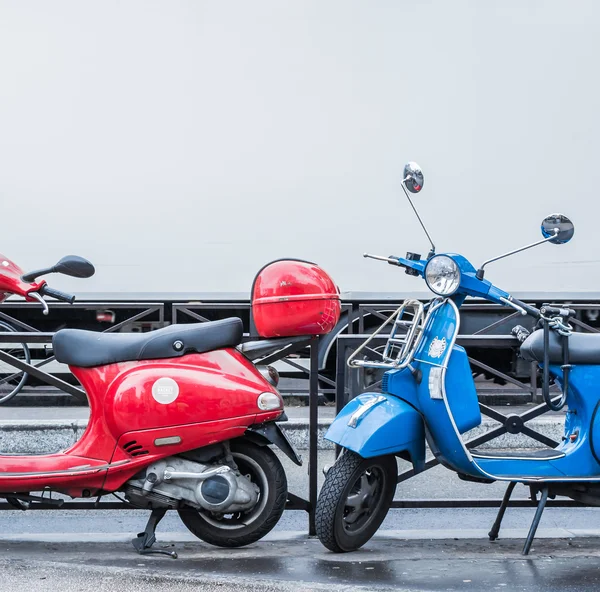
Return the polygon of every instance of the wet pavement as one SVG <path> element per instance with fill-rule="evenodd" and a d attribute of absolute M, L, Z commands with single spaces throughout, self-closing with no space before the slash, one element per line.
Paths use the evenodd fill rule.
<path fill-rule="evenodd" d="M 136 556 L 126 544 L 66 544 L 31 542 L 1 543 L 0 565 L 4 576 L 0 581 L 0 590 L 24 592 L 61 589 L 82 591 L 93 590 L 125 591 L 124 583 L 134 582 L 137 590 L 239 590 L 293 590 L 297 592 L 307 590 L 522 590 L 550 592 L 588 591 L 600 589 L 600 538 L 537 540 L 530 556 L 524 559 L 519 553 L 523 541 L 507 539 L 491 543 L 481 540 L 410 541 L 375 539 L 363 550 L 350 554 L 336 555 L 325 550 L 317 540 L 302 537 L 296 539 L 261 542 L 246 548 L 234 550 L 217 549 L 200 543 L 178 545 L 179 559 L 174 560 L 164 556 Z"/>

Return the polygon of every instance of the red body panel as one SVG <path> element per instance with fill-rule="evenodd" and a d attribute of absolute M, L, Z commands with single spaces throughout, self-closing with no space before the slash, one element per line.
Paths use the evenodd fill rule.
<path fill-rule="evenodd" d="M 265 266 L 255 278 L 252 293 L 252 308 L 254 323 L 259 334 L 265 338 L 304 335 L 319 335 L 329 333 L 339 321 L 341 307 L 339 291 L 332 279 L 322 268 L 312 263 L 294 260 L 280 260 Z"/>
<path fill-rule="evenodd" d="M 87 392 L 90 404 L 90 421 L 82 437 L 71 449 L 57 454 L 42 456 L 0 456 L 0 493 L 38 491 L 47 487 L 78 497 L 92 495 L 99 490 L 114 491 L 143 468 L 161 458 L 242 436 L 251 424 L 278 419 L 283 409 L 266 412 L 257 408 L 257 397 L 264 392 L 277 392 L 242 354 L 232 348 L 200 354 L 192 354 L 179 358 L 128 362 L 93 368 L 70 368 Z M 173 401 L 162 403 L 153 394 L 153 387 L 160 378 L 172 379 L 177 383 L 178 393 Z M 174 436 L 180 437 L 180 443 L 160 446 L 155 443 L 157 439 Z"/>
<path fill-rule="evenodd" d="M 27 283 L 22 281 L 21 277 L 24 273 L 22 269 L 4 255 L 0 254 L 0 302 L 4 301 L 10 294 L 16 294 L 25 297 L 31 292 L 37 292 L 42 286 L 46 284 L 45 280 L 35 283 Z"/>

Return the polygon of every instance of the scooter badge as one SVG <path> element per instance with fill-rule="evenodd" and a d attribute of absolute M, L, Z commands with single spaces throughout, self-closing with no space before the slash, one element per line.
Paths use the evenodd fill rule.
<path fill-rule="evenodd" d="M 179 394 L 179 387 L 176 381 L 168 377 L 164 377 L 157 380 L 152 387 L 152 396 L 159 404 L 169 404 L 174 402 L 177 398 Z"/>
<path fill-rule="evenodd" d="M 443 354 L 446 348 L 447 343 L 445 337 L 441 339 L 435 337 L 432 341 L 429 347 L 428 353 L 429 357 L 434 358 L 440 358 Z"/>

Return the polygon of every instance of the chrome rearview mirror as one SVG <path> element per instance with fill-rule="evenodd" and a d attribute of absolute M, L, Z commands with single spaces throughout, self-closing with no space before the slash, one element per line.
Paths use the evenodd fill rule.
<path fill-rule="evenodd" d="M 501 255 L 485 261 L 475 275 L 479 279 L 483 279 L 484 275 L 484 267 L 490 263 L 544 243 L 549 242 L 556 244 L 564 244 L 571 240 L 574 234 L 574 226 L 568 217 L 561 214 L 551 214 L 545 218 L 542 222 L 541 228 L 543 239 Z"/>
<path fill-rule="evenodd" d="M 402 188 L 412 208 L 430 243 L 431 247 L 428 255 L 428 259 L 432 257 L 435 253 L 435 246 L 429 234 L 410 197 L 409 192 L 416 194 L 421 191 L 424 181 L 423 173 L 419 165 L 414 162 L 408 162 L 404 167 L 402 184 Z"/>
<path fill-rule="evenodd" d="M 415 194 L 421 191 L 424 183 L 424 178 L 422 170 L 418 164 L 414 162 L 410 162 L 405 165 L 403 173 L 403 183 L 410 192 Z"/>
<path fill-rule="evenodd" d="M 569 218 L 561 214 L 558 213 L 549 215 L 542 221 L 541 230 L 543 237 L 549 242 L 555 244 L 564 244 L 570 241 L 574 234 L 574 225 Z"/>

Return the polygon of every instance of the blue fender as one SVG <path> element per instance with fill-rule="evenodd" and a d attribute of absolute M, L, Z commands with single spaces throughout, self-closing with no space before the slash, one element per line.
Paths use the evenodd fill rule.
<path fill-rule="evenodd" d="M 390 454 L 408 453 L 416 473 L 424 470 L 425 456 L 425 436 L 423 419 L 416 409 L 403 400 L 385 393 L 364 393 L 349 402 L 336 417 L 326 434 L 325 438 L 366 458 Z"/>

